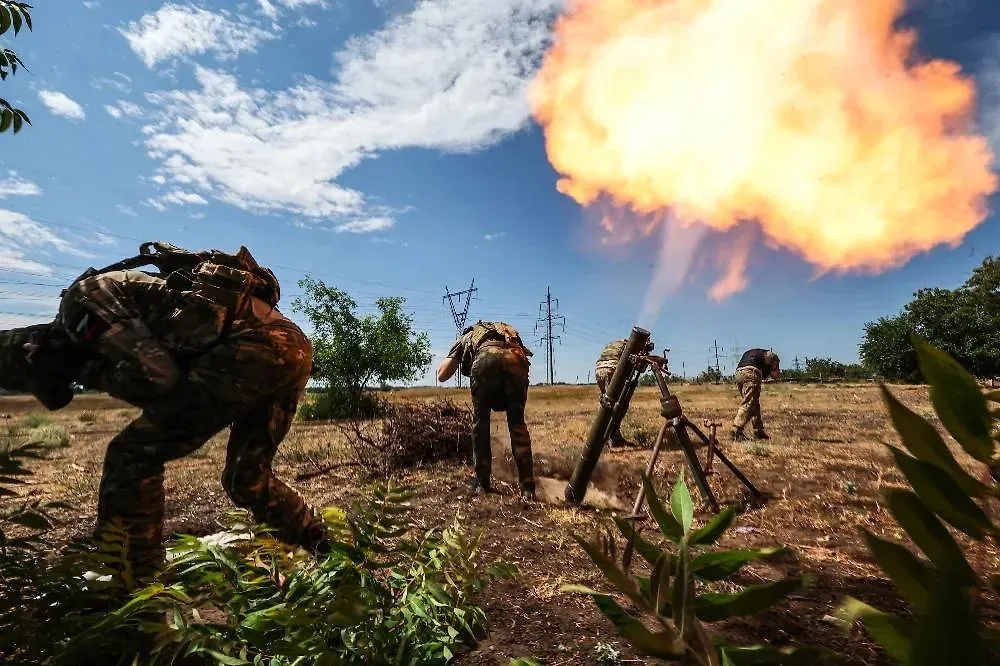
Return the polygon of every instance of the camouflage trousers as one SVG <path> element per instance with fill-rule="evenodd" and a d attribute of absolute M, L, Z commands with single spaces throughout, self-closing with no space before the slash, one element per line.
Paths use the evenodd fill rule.
<path fill-rule="evenodd" d="M 735 372 L 736 386 L 740 396 L 741 402 L 733 422 L 733 429 L 742 430 L 750 421 L 755 433 L 762 433 L 764 429 L 761 413 L 760 400 L 762 377 L 761 373 L 754 367 L 740 367 Z"/>
<path fill-rule="evenodd" d="M 327 534 L 322 522 L 295 491 L 273 475 L 272 460 L 280 443 L 288 432 L 311 369 L 311 343 L 296 325 L 280 315 L 267 325 L 239 331 L 205 353 L 189 361 L 186 378 L 169 397 L 144 406 L 143 412 L 108 444 L 100 486 L 95 535 L 98 539 L 108 523 L 119 522 L 129 537 L 130 559 L 135 577 L 142 579 L 155 572 L 165 558 L 162 540 L 165 498 L 164 463 L 191 454 L 226 427 L 231 425 L 222 484 L 228 496 L 238 506 L 250 510 L 256 519 L 278 529 L 277 536 L 290 543 L 313 549 L 323 543 Z"/>
<path fill-rule="evenodd" d="M 606 394 L 607 387 L 610 383 L 615 371 L 615 367 L 603 367 L 599 366 L 595 368 L 595 378 L 602 397 Z M 613 430 L 610 435 L 610 440 L 612 444 L 620 444 L 626 442 L 620 430 L 621 422 L 614 424 Z"/>
<path fill-rule="evenodd" d="M 514 350 L 499 345 L 487 345 L 477 351 L 470 373 L 470 383 L 473 408 L 473 436 L 474 442 L 473 457 L 476 477 L 484 487 L 490 487 L 492 455 L 491 438 L 491 411 L 505 412 L 510 436 L 512 452 L 521 486 L 534 488 L 533 463 L 530 435 L 525 420 L 525 408 L 529 383 L 529 361 L 524 355 Z"/>

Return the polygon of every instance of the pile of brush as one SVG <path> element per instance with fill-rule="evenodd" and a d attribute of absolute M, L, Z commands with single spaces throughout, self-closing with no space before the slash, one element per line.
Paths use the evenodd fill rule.
<path fill-rule="evenodd" d="M 471 409 L 447 399 L 425 402 L 400 402 L 393 404 L 385 418 L 375 421 L 356 421 L 340 425 L 350 447 L 352 461 L 371 476 L 386 479 L 395 472 L 447 459 L 469 461 L 472 454 Z"/>

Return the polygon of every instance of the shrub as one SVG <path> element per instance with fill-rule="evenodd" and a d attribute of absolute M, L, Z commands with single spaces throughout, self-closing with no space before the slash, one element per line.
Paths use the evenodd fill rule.
<path fill-rule="evenodd" d="M 298 418 L 305 421 L 357 418 L 367 419 L 382 417 L 387 411 L 389 404 L 387 400 L 370 392 L 361 393 L 360 398 L 348 391 L 334 387 L 310 396 L 300 404 L 297 414 Z"/>
<path fill-rule="evenodd" d="M 4 663 L 90 664 L 95 654 L 116 655 L 126 664 L 137 654 L 145 664 L 173 663 L 175 659 L 193 655 L 215 664 L 265 664 L 275 666 L 298 664 L 444 664 L 489 627 L 485 614 L 473 600 L 492 579 L 515 575 L 512 565 L 481 563 L 478 536 L 468 536 L 459 515 L 445 528 L 417 532 L 408 516 L 410 491 L 388 485 L 377 488 L 349 514 L 334 507 L 323 512 L 333 539 L 332 552 L 316 559 L 273 538 L 266 526 L 254 525 L 245 512 L 231 512 L 228 529 L 212 538 L 179 537 L 169 545 L 167 565 L 150 585 L 136 589 L 123 565 L 128 545 L 122 530 L 112 530 L 106 542 L 62 556 L 53 566 L 33 561 L 29 569 L 36 584 L 29 595 L 3 595 L 3 619 L 17 619 L 21 623 L 5 622 L 0 657 Z"/>
<path fill-rule="evenodd" d="M 612 622 L 619 634 L 639 652 L 652 657 L 691 664 L 718 665 L 819 662 L 834 655 L 822 649 L 798 647 L 780 648 L 765 646 L 738 647 L 711 641 L 703 625 L 732 617 L 754 615 L 767 609 L 800 587 L 802 579 L 786 579 L 746 587 L 738 594 L 699 591 L 705 584 L 726 579 L 753 561 L 789 551 L 782 548 L 699 551 L 715 543 L 731 525 L 735 516 L 735 508 L 729 507 L 699 529 L 693 529 L 693 505 L 682 471 L 673 489 L 669 514 L 658 498 L 648 477 L 643 475 L 644 496 L 660 533 L 675 548 L 667 551 L 640 536 L 632 523 L 617 517 L 613 521 L 627 541 L 618 564 L 618 544 L 610 534 L 594 543 L 572 535 L 619 594 L 624 595 L 641 612 L 641 618 L 627 611 L 610 595 L 579 585 L 565 585 L 563 590 L 589 595 L 603 614 Z M 651 571 L 647 577 L 630 573 L 633 555 L 637 552 Z"/>
<path fill-rule="evenodd" d="M 33 428 L 54 423 L 52 419 L 49 415 L 42 413 L 31 413 L 22 418 L 21 425 L 26 428 Z"/>
<path fill-rule="evenodd" d="M 998 528 L 974 500 L 984 500 L 998 493 L 966 473 L 949 450 L 941 435 L 930 423 L 897 400 L 883 384 L 881 390 L 890 416 L 906 451 L 887 445 L 910 487 L 884 490 L 885 504 L 923 557 L 919 557 L 904 545 L 877 536 L 862 527 L 861 532 L 874 559 L 912 610 L 912 617 L 903 618 L 880 610 L 848 596 L 837 613 L 848 627 L 859 619 L 872 637 L 897 663 L 916 666 L 946 663 L 955 666 L 987 664 L 988 655 L 1000 653 L 1000 639 L 995 630 L 985 625 L 974 601 L 976 594 L 1000 591 L 1000 579 L 993 574 L 984 578 L 971 567 L 961 546 L 947 526 L 977 542 L 998 538 Z M 996 447 L 987 400 L 1000 402 L 1000 391 L 984 396 L 973 377 L 951 357 L 914 336 L 920 370 L 930 386 L 930 398 L 943 426 L 972 458 L 987 465 L 994 464 Z"/>

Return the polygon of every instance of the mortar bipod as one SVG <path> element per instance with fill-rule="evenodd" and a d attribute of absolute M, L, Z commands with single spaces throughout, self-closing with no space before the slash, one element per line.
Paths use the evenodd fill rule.
<path fill-rule="evenodd" d="M 750 492 L 755 499 L 762 498 L 762 494 L 731 460 L 725 454 L 718 445 L 717 428 L 719 424 L 706 421 L 706 425 L 710 430 L 712 436 L 708 436 L 687 419 L 676 396 L 671 394 L 659 367 L 655 363 L 651 365 L 661 392 L 661 412 L 664 422 L 659 432 L 645 470 L 646 477 L 651 478 L 666 437 L 671 434 L 684 455 L 685 462 L 695 481 L 703 498 L 715 513 L 719 513 L 720 508 L 717 500 L 707 481 L 707 475 L 713 473 L 711 469 L 714 457 L 717 457 Z M 689 434 L 689 430 L 693 432 L 707 448 L 706 463 L 704 468 L 698 459 L 694 445 Z M 640 519 L 645 496 L 640 487 L 628 520 Z"/>

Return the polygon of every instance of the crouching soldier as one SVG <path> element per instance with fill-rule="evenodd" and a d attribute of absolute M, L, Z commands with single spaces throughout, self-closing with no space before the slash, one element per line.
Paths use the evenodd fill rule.
<path fill-rule="evenodd" d="M 122 523 L 130 540 L 129 558 L 137 579 L 152 574 L 163 562 L 164 463 L 189 455 L 226 427 L 231 427 L 222 484 L 233 503 L 250 510 L 256 519 L 277 528 L 279 538 L 318 553 L 326 549 L 326 530 L 321 520 L 294 490 L 273 475 L 272 462 L 277 448 L 288 432 L 312 368 L 311 342 L 298 327 L 277 310 L 280 288 L 271 271 L 259 265 L 244 247 L 235 256 L 217 251 L 190 253 L 160 242 L 144 245 L 139 256 L 99 271 L 90 270 L 63 292 L 55 325 L 92 359 L 81 363 L 79 382 L 142 408 L 142 413 L 108 444 L 100 483 L 95 536 L 113 520 Z M 162 271 L 158 275 L 128 268 L 151 263 Z M 150 255 L 150 244 L 159 251 Z"/>
<path fill-rule="evenodd" d="M 736 441 L 747 440 L 744 429 L 748 421 L 752 424 L 755 439 L 770 439 L 763 426 L 760 403 L 761 385 L 764 378 L 778 379 L 780 375 L 779 358 L 773 351 L 761 349 L 749 349 L 741 358 L 735 373 L 736 386 L 742 401 L 733 422 L 732 439 Z"/>
<path fill-rule="evenodd" d="M 506 412 L 512 452 L 517 469 L 523 500 L 531 501 L 535 500 L 535 486 L 531 442 L 524 415 L 529 383 L 529 358 L 532 354 L 521 341 L 518 331 L 506 323 L 478 321 L 475 325 L 465 329 L 440 365 L 437 372 L 439 381 L 446 382 L 459 368 L 463 376 L 469 377 L 473 407 L 473 454 L 475 473 L 471 488 L 476 492 L 488 493 L 491 489 L 491 467 L 492 457 L 490 429 L 491 411 Z"/>
<path fill-rule="evenodd" d="M 595 377 L 600 393 L 601 398 L 603 399 L 617 366 L 618 361 L 628 341 L 623 339 L 611 342 L 604 347 L 595 365 Z M 628 443 L 621 434 L 620 428 L 621 422 L 614 423 L 614 429 L 610 436 L 610 446 L 622 446 Z"/>

